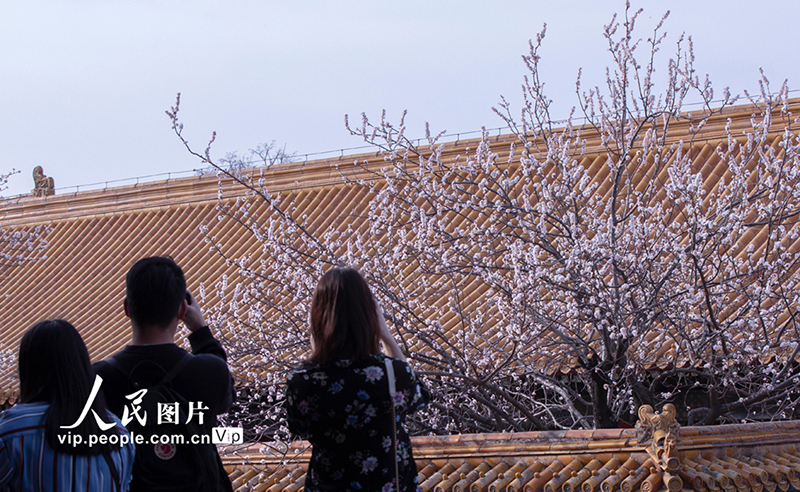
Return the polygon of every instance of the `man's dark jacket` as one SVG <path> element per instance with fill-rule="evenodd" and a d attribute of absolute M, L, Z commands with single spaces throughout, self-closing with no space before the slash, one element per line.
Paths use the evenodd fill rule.
<path fill-rule="evenodd" d="M 233 381 L 226 362 L 226 354 L 220 342 L 214 338 L 208 327 L 202 327 L 188 336 L 194 357 L 180 371 L 172 381 L 172 389 L 189 402 L 201 402 L 206 407 L 203 430 L 211 436 L 211 428 L 217 425 L 216 416 L 229 410 L 234 399 L 234 390 Z M 143 388 L 157 385 L 164 377 L 183 357 L 187 353 L 184 349 L 173 343 L 153 345 L 130 345 L 113 357 L 129 372 L 136 366 L 135 379 Z M 130 402 L 124 397 L 131 392 L 127 378 L 105 361 L 94 363 L 94 369 L 103 379 L 102 387 L 107 406 L 117 416 L 122 417 L 124 407 Z M 220 491 L 232 491 L 231 485 L 218 454 L 217 459 L 221 477 Z"/>

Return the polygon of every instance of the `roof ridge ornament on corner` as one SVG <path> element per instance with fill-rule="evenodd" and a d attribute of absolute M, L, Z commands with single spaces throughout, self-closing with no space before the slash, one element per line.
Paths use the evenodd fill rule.
<path fill-rule="evenodd" d="M 43 171 L 43 166 L 36 166 L 32 172 L 35 187 L 31 192 L 32 196 L 41 197 L 47 196 L 55 194 L 54 178 L 46 176 Z"/>
<path fill-rule="evenodd" d="M 651 444 L 645 450 L 663 472 L 664 484 L 669 491 L 674 492 L 683 489 L 683 480 L 677 475 L 681 465 L 681 460 L 678 454 L 678 445 L 680 441 L 680 425 L 675 418 L 677 411 L 673 404 L 668 403 L 663 406 L 661 413 L 656 413 L 650 405 L 643 405 L 638 409 L 639 420 L 636 425 L 636 431 L 637 441 L 639 445 Z"/>

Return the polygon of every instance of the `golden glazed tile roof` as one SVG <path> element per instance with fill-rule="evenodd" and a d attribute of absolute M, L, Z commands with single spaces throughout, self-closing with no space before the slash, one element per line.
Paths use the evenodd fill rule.
<path fill-rule="evenodd" d="M 22 198 L 4 209 L 3 227 L 27 229 L 42 225 L 49 225 L 47 259 L 27 263 L 11 271 L 8 277 L 0 283 L 0 316 L 4 324 L 0 337 L 0 349 L 8 355 L 16 354 L 21 336 L 28 327 L 42 319 L 64 318 L 76 326 L 86 343 L 93 361 L 106 358 L 122 348 L 130 341 L 130 326 L 122 311 L 125 273 L 136 260 L 151 255 L 170 254 L 183 267 L 190 287 L 197 297 L 201 284 L 209 294 L 204 306 L 217 302 L 215 286 L 225 274 L 234 278 L 237 270 L 210 249 L 200 228 L 207 225 L 209 235 L 233 238 L 228 252 L 235 257 L 251 254 L 257 259 L 261 253 L 259 246 L 233 222 L 218 220 L 218 181 L 215 175 L 42 198 Z M 315 197 L 315 212 L 328 223 L 344 203 L 352 207 L 360 201 L 351 188 L 343 187 L 331 161 L 298 164 L 268 173 L 276 189 L 287 189 L 301 197 Z M 0 373 L 0 403 L 16 401 L 17 387 L 13 357 L 6 357 L 6 365 Z M 242 194 L 225 183 L 226 198 Z"/>
<path fill-rule="evenodd" d="M 655 492 L 662 489 L 674 492 L 682 491 L 768 492 L 800 490 L 800 421 L 681 428 L 674 469 L 668 469 L 648 447 L 640 444 L 633 429 L 609 429 L 582 431 L 552 431 L 506 434 L 478 434 L 411 438 L 419 473 L 418 482 L 423 491 L 618 492 Z M 236 491 L 297 491 L 303 486 L 310 450 L 307 442 L 298 442 L 281 452 L 267 446 L 229 450 L 224 459 Z"/>
<path fill-rule="evenodd" d="M 209 248 L 200 227 L 207 227 L 209 236 L 226 239 L 228 257 L 251 256 L 253 262 L 266 259 L 259 243 L 232 220 L 219 220 L 218 197 L 221 190 L 224 200 L 231 200 L 245 193 L 228 179 L 220 182 L 216 176 L 202 176 L 52 196 L 18 198 L 3 208 L 2 227 L 24 229 L 49 225 L 47 259 L 28 263 L 10 272 L 0 283 L 0 349 L 6 356 L 16 354 L 21 334 L 37 320 L 59 317 L 74 323 L 86 341 L 93 361 L 102 359 L 121 349 L 130 339 L 129 326 L 121 310 L 125 274 L 134 261 L 148 255 L 171 254 L 184 269 L 191 289 L 197 294 L 202 284 L 207 295 L 204 308 L 220 303 L 215 287 L 225 275 L 235 280 L 238 270 Z M 307 215 L 309 227 L 317 232 L 365 228 L 364 212 L 371 196 L 362 188 L 343 184 L 342 174 L 356 178 L 373 176 L 352 163 L 357 160 L 373 171 L 386 165 L 382 157 L 373 153 L 334 159 L 288 164 L 254 172 L 264 179 L 272 193 L 281 193 L 289 201 L 294 198 L 297 216 Z M 708 121 L 700 137 L 694 136 L 692 145 L 698 156 L 696 163 L 703 171 L 708 189 L 712 189 L 728 172 L 715 149 L 727 142 L 722 132 L 729 123 L 734 133 L 750 128 L 750 108 L 735 108 Z M 592 171 L 594 181 L 602 185 L 595 192 L 609 194 L 607 167 L 599 138 L 587 133 L 585 165 Z M 675 363 L 676 350 L 671 338 L 653 332 L 651 366 L 662 367 Z M 0 403 L 16 401 L 17 387 L 13 358 L 0 355 L 0 361 L 6 361 L 0 372 Z M 451 161 L 478 142 L 474 140 L 448 144 L 442 159 Z M 513 136 L 492 137 L 492 150 L 504 156 Z M 689 136 L 688 125 L 680 123 L 672 127 L 669 144 Z M 454 313 L 445 313 L 440 322 L 447 329 L 458 325 Z M 466 286 L 478 305 L 486 287 Z M 744 243 L 760 244 L 764 239 L 756 234 L 744 237 Z M 567 360 L 551 370 L 571 371 L 572 367 Z M 777 133 L 770 140 L 777 149 L 781 137 Z M 266 207 L 261 203 L 254 212 L 266 215 Z M 800 109 L 800 102 L 793 101 L 792 110 Z M 542 357 L 538 362 L 543 365 L 549 362 Z"/>

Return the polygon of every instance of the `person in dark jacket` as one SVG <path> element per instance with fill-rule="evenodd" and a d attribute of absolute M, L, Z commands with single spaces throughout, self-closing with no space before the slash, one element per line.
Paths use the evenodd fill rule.
<path fill-rule="evenodd" d="M 381 311 L 366 282 L 357 270 L 350 268 L 336 268 L 326 273 L 319 282 L 312 299 L 310 321 L 312 344 L 312 354 L 308 361 L 288 377 L 286 405 L 288 426 L 291 432 L 312 442 L 313 450 L 304 487 L 307 492 L 323 491 L 408 492 L 417 490 L 416 480 L 417 474 L 409 437 L 403 425 L 406 416 L 424 406 L 429 398 L 428 390 L 418 379 L 388 329 Z M 380 341 L 384 344 L 391 357 L 381 354 Z"/>
<path fill-rule="evenodd" d="M 227 365 L 225 351 L 206 323 L 198 303 L 187 289 L 185 277 L 181 268 L 170 257 L 150 257 L 136 261 L 126 276 L 126 296 L 123 303 L 125 313 L 130 319 L 133 340 L 125 349 L 113 356 L 113 361 L 102 361 L 95 364 L 95 371 L 104 378 L 103 389 L 109 409 L 124 419 L 126 408 L 130 410 L 132 401 L 128 395 L 136 388 L 147 388 L 156 385 L 179 365 L 185 364 L 171 379 L 171 389 L 186 401 L 197 405 L 194 412 L 189 409 L 182 410 L 199 414 L 202 431 L 210 436 L 212 427 L 216 426 L 216 415 L 226 412 L 231 407 L 234 394 L 233 381 Z M 148 443 L 139 446 L 140 453 L 155 453 L 160 459 L 169 460 L 176 455 L 174 444 Z M 231 484 L 217 451 L 213 449 L 216 466 L 213 475 L 218 477 L 219 484 L 211 484 L 210 490 L 232 491 Z M 181 321 L 191 333 L 188 338 L 194 357 L 186 357 L 187 351 L 175 344 L 175 333 Z M 145 490 L 145 483 L 167 483 L 171 477 L 139 477 L 135 467 L 131 491 Z M 170 432 L 170 425 L 164 425 L 164 435 Z M 155 419 L 156 415 L 148 415 L 147 419 Z M 135 381 L 135 388 L 131 388 L 131 380 Z M 187 490 L 191 488 L 191 484 L 186 484 Z M 197 468 L 202 471 L 202 463 Z M 197 477 L 196 470 L 191 471 Z"/>

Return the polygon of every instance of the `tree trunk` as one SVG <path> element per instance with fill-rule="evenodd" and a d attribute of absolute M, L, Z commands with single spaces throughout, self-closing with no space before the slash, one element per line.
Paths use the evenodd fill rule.
<path fill-rule="evenodd" d="M 618 427 L 618 423 L 607 404 L 608 390 L 606 389 L 609 382 L 605 376 L 610 370 L 609 364 L 601 364 L 589 370 L 589 383 L 591 394 L 591 398 L 595 428 L 614 428 Z"/>

